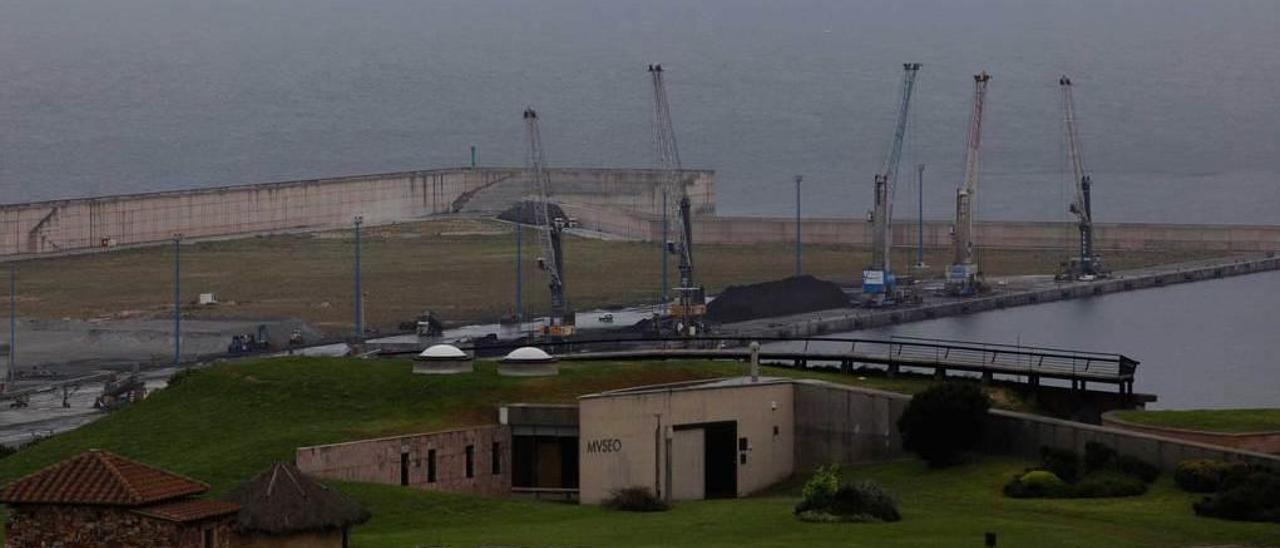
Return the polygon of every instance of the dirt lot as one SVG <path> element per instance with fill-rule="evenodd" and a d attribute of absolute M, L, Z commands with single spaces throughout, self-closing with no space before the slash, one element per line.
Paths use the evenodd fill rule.
<path fill-rule="evenodd" d="M 495 319 L 513 310 L 515 244 L 511 226 L 488 220 L 460 218 L 365 229 L 363 243 L 363 273 L 367 324 L 385 331 L 429 308 L 451 324 Z M 298 318 L 330 334 L 342 334 L 353 324 L 353 237 L 349 231 L 193 243 L 182 246 L 182 296 L 188 317 L 199 319 Z M 171 245 L 87 255 L 36 260 L 18 265 L 19 316 L 44 318 L 163 318 L 170 314 L 173 291 L 173 251 Z M 579 310 L 653 302 L 659 291 L 659 249 L 657 244 L 572 238 L 565 242 L 570 303 Z M 698 276 L 713 294 L 728 285 L 777 279 L 792 274 L 794 251 L 791 245 L 751 245 L 698 247 Z M 843 284 L 852 284 L 870 256 L 866 249 L 831 246 L 806 246 L 804 256 L 806 273 Z M 1066 250 L 988 250 L 981 255 L 989 276 L 1053 273 Z M 543 274 L 536 269 L 538 242 L 534 231 L 525 231 L 525 309 L 532 314 L 546 310 L 548 298 Z M 1106 257 L 1113 268 L 1120 269 L 1209 257 L 1204 253 L 1161 252 Z M 932 249 L 926 258 L 936 276 L 949 259 L 946 249 Z M 204 307 L 194 305 L 200 293 L 213 293 L 221 304 Z M 914 250 L 901 250 L 896 260 L 899 266 L 914 262 Z M 674 286 L 675 262 L 671 260 L 670 271 Z"/>

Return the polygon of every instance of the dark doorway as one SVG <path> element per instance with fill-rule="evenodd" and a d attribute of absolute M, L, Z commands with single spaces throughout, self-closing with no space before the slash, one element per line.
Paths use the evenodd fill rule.
<path fill-rule="evenodd" d="M 737 433 L 736 422 L 720 422 L 703 425 L 704 430 L 705 472 L 705 498 L 733 498 L 737 496 Z"/>
<path fill-rule="evenodd" d="M 409 486 L 409 453 L 400 453 L 400 486 Z"/>
<path fill-rule="evenodd" d="M 513 436 L 512 451 L 512 487 L 529 488 L 578 488 L 578 438 L 565 436 L 530 436 L 519 435 Z"/>

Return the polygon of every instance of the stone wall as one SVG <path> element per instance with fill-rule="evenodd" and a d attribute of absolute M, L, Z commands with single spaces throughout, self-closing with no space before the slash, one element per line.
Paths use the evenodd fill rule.
<path fill-rule="evenodd" d="M 124 195 L 0 205 L 0 255 L 79 252 L 168 241 L 178 234 L 194 239 L 342 228 L 351 226 L 354 217 L 361 215 L 368 226 L 413 220 L 468 209 L 468 204 L 507 187 L 515 187 L 516 193 L 502 196 L 491 206 L 502 208 L 508 199 L 518 199 L 526 182 L 522 168 L 454 168 Z M 653 170 L 551 168 L 553 201 L 651 215 L 660 214 L 660 187 L 665 181 L 661 172 Z M 683 173 L 698 214 L 714 214 L 714 172 L 688 169 Z"/>
<path fill-rule="evenodd" d="M 335 444 L 297 448 L 296 464 L 303 473 L 319 478 L 396 485 L 406 484 L 421 489 L 500 496 L 509 494 L 511 487 L 511 432 L 507 426 L 482 426 L 468 429 L 390 437 Z M 473 477 L 466 477 L 466 449 L 470 445 L 473 449 Z M 499 443 L 499 473 L 493 474 L 493 443 Z M 431 481 L 429 474 L 432 451 L 435 459 L 435 480 Z M 402 477 L 402 462 L 407 464 L 407 478 Z"/>
<path fill-rule="evenodd" d="M 14 505 L 9 507 L 6 525 L 6 546 L 12 548 L 31 548 L 56 546 L 64 548 L 86 548 L 104 546 L 126 546 L 140 548 L 203 548 L 204 529 L 213 528 L 217 548 L 229 548 L 233 541 L 231 526 L 234 514 L 191 523 L 178 523 L 139 515 L 127 508 L 109 507 L 57 505 Z"/>

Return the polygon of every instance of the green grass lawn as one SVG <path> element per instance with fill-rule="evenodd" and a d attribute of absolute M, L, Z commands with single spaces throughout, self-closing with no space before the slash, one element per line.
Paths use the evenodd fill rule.
<path fill-rule="evenodd" d="M 865 546 L 936 545 L 980 546 L 982 531 L 999 531 L 1002 546 L 1158 546 L 1280 543 L 1280 529 L 1273 525 L 1244 524 L 1196 518 L 1190 512 L 1191 495 L 1179 493 L 1165 479 L 1148 495 L 1134 499 L 1079 501 L 1015 500 L 1002 498 L 999 486 L 1026 463 L 993 457 L 980 463 L 948 471 L 932 471 L 911 460 L 856 469 L 854 475 L 878 479 L 901 497 L 904 522 L 893 524 L 803 524 L 791 518 L 790 509 L 798 498 L 793 486 L 747 500 L 682 503 L 668 513 L 641 515 L 605 512 L 597 508 L 533 501 L 487 499 L 374 485 L 342 483 L 338 486 L 370 507 L 375 518 L 356 532 L 356 546 L 473 545 L 861 545 Z M 445 377 L 414 376 L 405 361 L 306 358 L 230 362 L 193 373 L 174 386 L 78 430 L 54 437 L 0 461 L 2 483 L 87 449 L 103 448 L 211 483 L 218 495 L 275 461 L 292 459 L 295 447 L 402 433 L 421 432 L 496 421 L 494 406 L 504 402 L 570 402 L 580 394 L 621 387 L 741 374 L 742 364 L 693 361 L 561 364 L 561 375 L 547 378 L 498 377 L 491 363 L 479 362 L 477 374 Z M 798 375 L 911 393 L 928 386 L 930 379 L 865 377 L 764 368 L 767 375 Z"/>
<path fill-rule="evenodd" d="M 1220 409 L 1198 410 L 1165 410 L 1155 411 L 1135 410 L 1119 411 L 1113 414 L 1118 419 L 1139 424 L 1163 427 L 1236 433 L 1245 432 L 1269 432 L 1280 431 L 1280 408 L 1268 408 L 1264 409 Z"/>
<path fill-rule="evenodd" d="M 748 499 L 685 502 L 666 513 L 643 514 L 612 512 L 596 508 L 535 501 L 493 500 L 372 485 L 342 484 L 341 488 L 368 504 L 376 518 L 356 531 L 354 543 L 363 547 L 432 545 L 461 546 L 907 546 L 982 546 L 984 531 L 995 531 L 1002 547 L 1142 547 L 1280 545 L 1280 525 L 1242 523 L 1194 517 L 1190 506 L 1195 497 L 1177 490 L 1168 478 L 1161 478 L 1148 494 L 1135 498 L 1082 500 L 1009 499 L 1000 494 L 1003 482 L 1026 466 L 1019 460 L 991 457 L 974 464 L 946 470 L 931 470 L 915 459 L 847 470 L 849 477 L 877 479 L 899 498 L 903 521 L 889 524 L 819 524 L 799 522 L 790 513 L 799 496 L 795 487 Z"/>

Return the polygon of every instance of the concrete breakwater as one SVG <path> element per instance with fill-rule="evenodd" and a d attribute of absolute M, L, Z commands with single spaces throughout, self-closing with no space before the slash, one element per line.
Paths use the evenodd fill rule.
<path fill-rule="evenodd" d="M 1100 250 L 1112 251 L 1208 250 L 1241 253 L 1280 251 L 1280 226 L 1252 225 L 1212 225 L 1125 223 L 1100 223 L 1095 225 L 1095 241 Z M 1078 246 L 1078 228 L 1071 222 L 1004 221 L 980 221 L 975 226 L 977 243 L 984 248 L 1023 249 L 1071 249 Z M 766 243 L 791 243 L 795 241 L 796 227 L 794 218 L 704 216 L 694 218 L 694 240 L 706 244 L 744 245 Z M 656 241 L 662 233 L 662 220 L 644 214 L 573 205 L 565 209 L 586 227 L 630 239 Z M 807 218 L 800 221 L 803 241 L 811 245 L 871 246 L 871 225 L 860 218 Z M 952 246 L 951 225 L 950 221 L 925 221 L 922 229 L 914 219 L 905 219 L 894 223 L 894 246 L 914 249 L 923 233 L 923 245 L 932 248 Z"/>
<path fill-rule="evenodd" d="M 526 195 L 529 189 L 521 168 L 481 167 L 414 171 L 308 180 L 0 205 L 0 255 L 35 255 L 106 249 L 167 241 L 180 233 L 185 239 L 255 235 L 289 231 L 323 230 L 351 226 L 354 217 L 361 216 L 366 225 L 388 224 L 465 211 L 497 211 Z M 654 216 L 661 214 L 661 191 L 667 179 L 662 171 L 641 169 L 552 168 L 550 172 L 556 201 L 620 213 Z M 714 171 L 688 169 L 682 173 L 697 214 L 714 215 Z"/>
<path fill-rule="evenodd" d="M 1269 254 L 1261 257 L 1234 258 L 1196 263 L 1191 265 L 1175 265 L 1117 274 L 1116 277 L 1085 282 L 1067 282 L 1050 287 L 1004 293 L 968 299 L 956 299 L 938 303 L 888 309 L 842 309 L 729 324 L 721 328 L 723 335 L 791 337 L 816 336 L 973 313 L 1071 299 L 1241 275 L 1280 269 L 1280 257 Z"/>

